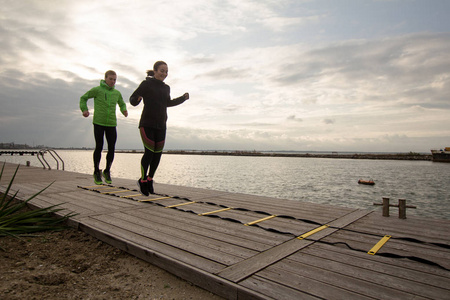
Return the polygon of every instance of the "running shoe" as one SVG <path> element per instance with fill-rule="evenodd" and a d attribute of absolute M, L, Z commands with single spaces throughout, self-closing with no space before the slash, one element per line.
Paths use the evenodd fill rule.
<path fill-rule="evenodd" d="M 101 175 L 101 171 L 100 170 L 98 171 L 94 171 L 93 175 L 95 184 L 100 185 L 104 184 L 103 183 Z"/>
<path fill-rule="evenodd" d="M 153 179 L 150 179 L 148 176 L 147 181 L 148 192 L 151 194 L 154 194 L 153 181 Z"/>
<path fill-rule="evenodd" d="M 145 196 L 149 196 L 148 185 L 148 184 L 147 180 L 144 180 L 138 179 L 137 184 L 139 188 L 140 193 Z"/>
<path fill-rule="evenodd" d="M 106 183 L 109 184 L 113 183 L 112 182 L 110 175 L 110 171 L 106 170 L 104 170 L 103 173 L 102 173 Z"/>

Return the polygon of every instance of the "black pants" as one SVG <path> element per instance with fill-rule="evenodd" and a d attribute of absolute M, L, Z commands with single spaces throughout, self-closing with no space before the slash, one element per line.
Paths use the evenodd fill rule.
<path fill-rule="evenodd" d="M 117 134 L 116 127 L 110 127 L 94 124 L 94 134 L 96 146 L 93 156 L 94 164 L 94 168 L 96 172 L 100 170 L 99 167 L 104 141 L 103 137 L 106 136 L 108 146 L 108 150 L 106 158 L 106 164 L 105 171 L 109 171 L 111 167 L 112 163 L 114 159 L 115 145 L 117 138 Z"/>

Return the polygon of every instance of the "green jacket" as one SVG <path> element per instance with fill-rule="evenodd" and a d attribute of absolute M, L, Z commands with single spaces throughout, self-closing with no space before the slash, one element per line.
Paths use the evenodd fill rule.
<path fill-rule="evenodd" d="M 88 109 L 87 102 L 89 98 L 94 98 L 94 110 L 93 123 L 99 125 L 104 126 L 113 127 L 117 126 L 116 111 L 116 104 L 118 104 L 122 113 L 127 110 L 126 105 L 124 101 L 120 92 L 113 87 L 109 87 L 104 80 L 100 80 L 100 85 L 91 89 L 83 95 L 80 99 L 80 108 L 82 112 L 87 111 Z"/>

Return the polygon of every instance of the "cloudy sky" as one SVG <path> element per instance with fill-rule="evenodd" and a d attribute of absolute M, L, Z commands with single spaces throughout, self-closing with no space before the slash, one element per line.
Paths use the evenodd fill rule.
<path fill-rule="evenodd" d="M 428 0 L 172 0 L 164 1 L 142 0 L 76 1 L 54 0 L 0 0 L 0 141 L 59 147 L 94 147 L 92 117 L 84 118 L 79 109 L 79 97 L 91 88 L 98 85 L 106 70 L 113 69 L 118 73 L 116 88 L 121 92 L 128 106 L 129 117 L 125 118 L 118 112 L 118 149 L 142 149 L 138 127 L 142 106 L 132 107 L 127 100 L 156 60 L 165 60 L 169 67 L 169 76 L 165 82 L 170 85 L 173 99 L 188 91 L 192 98 L 180 106 L 170 108 L 166 149 L 283 150 L 314 151 L 424 152 L 450 145 L 450 1 Z M 93 113 L 93 99 L 87 103 Z"/>

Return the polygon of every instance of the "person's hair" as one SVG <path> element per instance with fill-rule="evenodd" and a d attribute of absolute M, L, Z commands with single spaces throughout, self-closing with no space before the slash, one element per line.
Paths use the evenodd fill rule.
<path fill-rule="evenodd" d="M 159 61 L 155 62 L 155 63 L 153 67 L 153 70 L 147 70 L 147 76 L 154 76 L 155 73 L 161 65 L 166 65 L 167 67 L 167 63 L 163 61 Z"/>
<path fill-rule="evenodd" d="M 115 71 L 111 70 L 107 70 L 109 71 L 106 71 L 105 75 L 105 79 L 110 75 L 116 75 L 117 76 Z"/>

